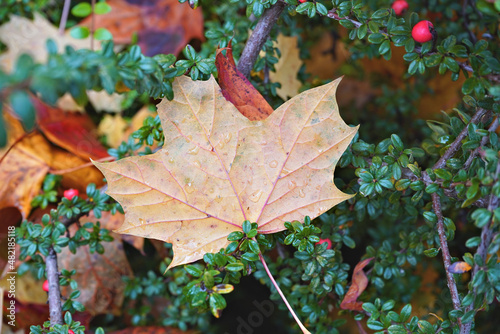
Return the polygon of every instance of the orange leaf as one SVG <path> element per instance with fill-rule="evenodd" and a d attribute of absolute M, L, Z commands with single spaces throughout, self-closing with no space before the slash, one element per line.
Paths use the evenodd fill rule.
<path fill-rule="evenodd" d="M 472 268 L 469 264 L 463 261 L 459 261 L 452 264 L 448 267 L 448 271 L 451 273 L 456 274 L 462 274 L 471 270 Z"/>
<path fill-rule="evenodd" d="M 76 273 L 72 278 L 76 280 L 81 294 L 76 300 L 84 304 L 86 311 L 92 315 L 103 314 L 111 314 L 118 315 L 121 313 L 124 296 L 125 283 L 122 279 L 122 276 L 131 276 L 132 272 L 124 251 L 121 238 L 115 235 L 113 241 L 101 243 L 105 250 L 103 254 L 95 253 L 91 255 L 88 245 L 79 247 L 75 254 L 71 253 L 69 248 L 65 247 L 58 256 L 58 264 L 60 268 L 64 268 L 71 271 L 75 269 Z M 62 296 L 66 296 L 73 291 L 69 286 L 63 286 L 61 289 Z M 69 229 L 72 236 L 78 227 L 73 224 Z"/>
<path fill-rule="evenodd" d="M 357 299 L 366 288 L 368 284 L 368 279 L 364 273 L 363 268 L 370 263 L 373 258 L 367 258 L 356 265 L 353 272 L 352 282 L 350 287 L 344 298 L 341 303 L 340 307 L 345 310 L 362 311 L 362 306 L 363 302 L 356 301 Z"/>
<path fill-rule="evenodd" d="M 177 0 L 107 0 L 112 9 L 109 13 L 88 18 L 82 21 L 81 25 L 91 27 L 91 21 L 95 19 L 95 28 L 106 28 L 112 33 L 114 42 L 118 44 L 131 44 L 134 34 L 138 35 L 138 44 L 145 55 L 150 56 L 158 54 L 179 54 L 188 42 L 193 39 L 204 40 L 202 8 L 193 9 L 186 3 L 181 3 Z"/>
<path fill-rule="evenodd" d="M 89 157 L 93 159 L 100 159 L 108 156 L 107 151 L 96 138 L 96 136 L 92 133 L 96 130 L 92 121 L 86 114 L 74 113 L 66 113 L 60 109 L 48 106 L 35 97 L 32 100 L 36 109 L 40 129 L 51 142 L 88 161 Z"/>
<path fill-rule="evenodd" d="M 332 174 L 336 164 L 357 131 L 357 127 L 349 127 L 340 117 L 335 97 L 335 92 L 340 80 L 307 91 L 289 100 L 263 121 L 252 121 L 241 115 L 235 107 L 222 96 L 220 89 L 213 78 L 206 81 L 194 81 L 186 77 L 180 77 L 173 82 L 174 98 L 171 102 L 165 99 L 157 106 L 165 137 L 164 147 L 152 155 L 131 157 L 109 163 L 95 163 L 108 180 L 108 194 L 120 202 L 126 213 L 125 222 L 117 232 L 162 240 L 173 244 L 174 257 L 170 267 L 192 262 L 202 258 L 205 253 L 216 252 L 228 245 L 227 236 L 234 231 L 241 231 L 244 220 L 256 222 L 260 233 L 275 233 L 285 229 L 284 221 L 304 220 L 304 216 L 316 217 L 352 196 L 341 192 L 334 184 Z"/>
<path fill-rule="evenodd" d="M 235 106 L 244 116 L 253 121 L 258 120 L 263 120 L 269 116 L 273 111 L 272 107 L 268 103 L 263 97 L 240 71 L 236 68 L 232 53 L 231 44 L 226 48 L 226 57 L 222 53 L 222 49 L 218 49 L 215 62 L 218 73 L 218 80 L 223 96 Z"/>

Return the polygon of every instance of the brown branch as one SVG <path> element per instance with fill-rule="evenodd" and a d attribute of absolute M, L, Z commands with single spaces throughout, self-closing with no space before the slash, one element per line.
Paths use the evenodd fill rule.
<path fill-rule="evenodd" d="M 61 301 L 61 295 L 59 285 L 59 274 L 57 260 L 57 255 L 52 246 L 49 247 L 49 253 L 46 257 L 46 268 L 47 278 L 49 285 L 48 297 L 49 305 L 50 320 L 51 326 L 58 324 L 63 324 L 62 308 Z"/>
<path fill-rule="evenodd" d="M 360 28 L 359 27 L 364 24 L 352 18 L 346 17 L 340 17 L 335 11 L 335 9 L 331 9 L 326 16 L 333 19 L 337 21 L 346 20 L 354 24 L 356 28 Z M 466 62 L 462 62 L 457 60 L 456 61 L 459 67 L 468 72 L 474 73 L 473 68 Z M 496 82 L 500 82 L 500 75 L 489 74 L 484 77 L 491 81 Z M 388 31 L 384 29 L 380 29 L 377 33 L 381 33 L 387 35 L 388 35 Z M 420 53 L 421 49 L 420 47 L 415 47 L 414 52 Z M 434 52 L 429 52 L 428 55 L 436 54 Z M 371 33 L 376 33 L 370 30 L 369 30 Z"/>
<path fill-rule="evenodd" d="M 493 231 L 491 227 L 492 220 L 490 223 L 483 226 L 481 233 L 481 240 L 477 250 L 475 254 L 480 256 L 483 262 L 485 262 L 487 257 L 487 251 L 491 243 L 493 236 Z M 499 206 L 500 199 L 492 193 L 490 196 L 490 200 L 488 205 L 488 209 L 493 215 L 493 211 Z M 472 322 L 464 325 L 461 329 L 460 334 L 470 334 L 472 326 Z M 471 282 L 480 269 L 481 269 L 477 262 L 474 266 L 471 277 Z M 499 160 L 495 173 L 495 181 L 497 181 L 499 177 L 500 173 L 500 162 Z M 465 312 L 469 312 L 473 309 L 474 303 L 471 303 L 465 310 Z M 473 290 L 474 298 L 477 292 L 475 287 Z"/>
<path fill-rule="evenodd" d="M 478 123 L 481 119 L 488 111 L 484 109 L 480 108 L 478 110 L 471 119 L 468 124 L 467 124 L 449 147 L 445 153 L 436 163 L 431 169 L 436 169 L 444 167 L 446 165 L 446 161 L 453 157 L 460 149 L 462 145 L 462 140 L 467 136 L 468 132 L 468 128 L 470 124 L 474 124 Z"/>
<path fill-rule="evenodd" d="M 484 136 L 479 147 L 478 147 L 472 151 L 467 160 L 464 164 L 464 169 L 467 170 L 469 169 L 472 163 L 475 158 L 479 153 L 481 151 L 482 147 L 486 145 L 489 140 L 489 136 Z M 499 125 L 499 121 L 497 116 L 494 120 L 488 129 L 489 133 L 495 132 Z"/>
<path fill-rule="evenodd" d="M 450 291 L 452 300 L 453 306 L 455 310 L 460 310 L 460 301 L 456 284 L 453 274 L 448 271 L 448 269 L 451 264 L 451 258 L 450 253 L 448 247 L 444 224 L 444 220 L 443 215 L 441 209 L 441 202 L 438 194 L 433 192 L 432 197 L 432 206 L 435 213 L 437 217 L 437 228 L 441 246 L 441 250 L 443 255 L 443 259 L 447 280 L 447 284 Z M 460 321 L 460 328 L 462 325 Z"/>
<path fill-rule="evenodd" d="M 268 37 L 272 28 L 277 21 L 283 11 L 286 7 L 286 3 L 280 0 L 279 1 L 263 13 L 245 46 L 237 66 L 238 70 L 246 77 L 250 77 L 249 76 L 257 57 Z"/>

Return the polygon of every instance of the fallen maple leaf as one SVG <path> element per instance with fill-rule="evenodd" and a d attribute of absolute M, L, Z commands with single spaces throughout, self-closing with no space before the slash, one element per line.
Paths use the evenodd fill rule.
<path fill-rule="evenodd" d="M 339 191 L 333 182 L 333 172 L 335 165 L 357 131 L 357 127 L 348 127 L 340 117 L 335 98 L 335 92 L 340 80 L 305 92 L 289 100 L 263 121 L 251 121 L 239 113 L 235 107 L 223 97 L 219 87 L 213 78 L 207 81 L 193 81 L 186 77 L 180 77 L 173 83 L 174 101 L 163 100 L 158 107 L 165 137 L 165 146 L 153 155 L 132 157 L 109 163 L 95 163 L 108 180 L 108 194 L 117 200 L 126 212 L 125 222 L 117 232 L 162 240 L 173 244 L 174 256 L 169 268 L 201 259 L 205 253 L 216 252 L 228 244 L 227 237 L 230 232 L 241 230 L 244 220 L 256 221 L 260 233 L 274 233 L 285 229 L 284 221 L 303 220 L 304 216 L 316 217 L 340 202 L 353 196 Z"/>
<path fill-rule="evenodd" d="M 54 26 L 39 13 L 35 13 L 33 21 L 27 18 L 11 15 L 9 21 L 0 27 L 0 39 L 7 47 L 7 52 L 0 54 L 0 67 L 9 73 L 13 70 L 15 63 L 21 54 L 25 53 L 30 55 L 34 58 L 35 62 L 42 63 L 46 63 L 48 56 L 48 52 L 46 46 L 46 39 L 52 39 L 58 46 L 58 50 L 61 51 L 67 46 L 71 46 L 76 49 L 85 48 L 90 48 L 90 39 L 77 39 L 73 38 L 67 33 L 62 36 L 59 33 L 58 28 Z"/>
<path fill-rule="evenodd" d="M 73 113 L 66 113 L 62 110 L 57 108 L 51 107 L 41 101 L 37 98 L 31 98 L 35 107 L 38 121 L 38 126 L 44 134 L 51 142 L 88 161 L 88 158 L 98 159 L 108 157 L 107 151 L 97 139 L 93 132 L 96 130 L 92 121 L 87 114 Z"/>
<path fill-rule="evenodd" d="M 246 117 L 250 120 L 263 120 L 273 113 L 273 109 L 259 92 L 237 68 L 234 61 L 232 53 L 231 42 L 228 47 L 223 49 L 217 50 L 215 63 L 218 73 L 218 80 L 223 96 L 229 101 Z M 226 51 L 226 57 L 221 53 L 225 49 Z"/>
<path fill-rule="evenodd" d="M 363 268 L 370 263 L 374 259 L 373 258 L 368 258 L 358 263 L 355 267 L 353 272 L 352 281 L 351 285 L 349 289 L 341 303 L 340 307 L 345 310 L 362 311 L 363 302 L 356 301 L 357 299 L 366 288 L 368 284 L 368 279 L 364 273 Z"/>
<path fill-rule="evenodd" d="M 119 114 L 113 115 L 108 115 L 110 114 L 104 116 L 104 117 L 99 124 L 98 133 L 106 136 L 106 142 L 110 147 L 117 148 L 122 142 L 124 138 L 124 133 L 127 127 L 127 123 Z"/>
<path fill-rule="evenodd" d="M 68 188 L 76 188 L 84 192 L 88 183 L 102 184 L 102 176 L 93 166 L 89 166 L 69 172 L 68 170 L 81 167 L 87 163 L 89 155 L 86 155 L 86 161 L 75 153 L 83 154 L 89 146 L 82 142 L 72 142 L 75 155 L 50 144 L 44 136 L 37 131 L 26 134 L 20 122 L 11 115 L 10 109 L 7 105 L 3 114 L 7 126 L 8 146 L 0 151 L 0 180 L 0 209 L 11 207 L 17 207 L 25 219 L 31 210 L 31 201 L 38 193 L 44 178 L 48 172 L 57 173 L 64 170 L 68 171 L 63 174 L 62 186 Z M 66 148 L 71 149 L 71 143 L 66 143 Z M 9 223 L 15 224 L 16 220 Z"/>
<path fill-rule="evenodd" d="M 122 279 L 123 276 L 131 276 L 132 272 L 124 251 L 122 241 L 119 236 L 114 236 L 114 240 L 110 242 L 103 242 L 104 254 L 90 254 L 89 245 L 78 247 L 76 254 L 70 252 L 69 248 L 65 247 L 58 256 L 58 264 L 60 268 L 64 268 L 71 271 L 75 269 L 76 273 L 72 278 L 76 280 L 81 294 L 76 300 L 82 303 L 85 307 L 87 312 L 94 316 L 98 314 L 110 314 L 119 315 L 122 309 L 121 307 L 124 300 L 124 295 L 125 283 Z M 61 287 L 61 292 L 63 296 L 69 295 L 72 291 L 69 286 Z M 78 228 L 75 224 L 70 227 L 70 233 L 73 235 Z"/>
<path fill-rule="evenodd" d="M 112 33 L 114 42 L 118 44 L 130 44 L 135 34 L 137 34 L 137 43 L 141 48 L 144 54 L 148 56 L 171 53 L 177 55 L 186 45 L 192 39 L 204 40 L 202 8 L 193 10 L 187 3 L 181 3 L 177 0 L 107 0 L 112 9 L 109 13 L 86 18 L 79 24 L 90 27 L 94 21 L 94 28 L 106 28 Z"/>
<path fill-rule="evenodd" d="M 302 65 L 302 62 L 299 55 L 298 42 L 297 36 L 290 37 L 279 34 L 275 43 L 274 46 L 280 50 L 281 56 L 278 61 L 274 66 L 276 71 L 268 73 L 272 82 L 278 82 L 282 85 L 277 90 L 277 95 L 285 100 L 296 95 L 302 84 L 297 78 L 297 75 Z"/>

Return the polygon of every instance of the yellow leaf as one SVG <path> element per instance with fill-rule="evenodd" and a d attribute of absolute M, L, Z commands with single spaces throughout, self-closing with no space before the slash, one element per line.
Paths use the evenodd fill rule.
<path fill-rule="evenodd" d="M 113 116 L 111 115 L 106 115 L 101 121 L 98 128 L 98 133 L 101 135 L 106 135 L 106 140 L 108 145 L 115 148 L 119 146 L 123 139 L 125 131 L 127 127 L 127 124 L 120 115 L 117 114 Z"/>
<path fill-rule="evenodd" d="M 281 84 L 281 88 L 277 88 L 277 94 L 284 100 L 285 100 L 296 95 L 302 84 L 297 78 L 297 75 L 302 65 L 302 62 L 299 56 L 299 50 L 297 46 L 297 36 L 289 37 L 279 34 L 277 40 L 274 46 L 280 50 L 281 54 L 278 63 L 275 64 L 275 72 L 270 72 L 269 76 L 272 82 L 278 82 Z"/>
<path fill-rule="evenodd" d="M 285 230 L 284 221 L 303 220 L 305 215 L 314 218 L 352 196 L 341 192 L 333 182 L 333 171 L 337 162 L 357 131 L 357 127 L 349 127 L 340 117 L 335 97 L 339 79 L 328 84 L 305 92 L 289 100 L 263 121 L 250 121 L 225 99 L 213 77 L 207 81 L 193 81 L 185 76 L 173 82 L 174 100 L 164 100 L 157 106 L 165 137 L 165 146 L 152 155 L 131 157 L 110 163 L 95 163 L 108 180 L 108 193 L 122 205 L 126 213 L 125 222 L 116 232 L 162 240 L 173 244 L 174 257 L 170 267 L 192 262 L 202 258 L 205 253 L 216 252 L 228 245 L 227 236 L 234 231 L 241 231 L 244 220 L 256 221 L 260 233 L 273 233 Z"/>
<path fill-rule="evenodd" d="M 86 48 L 90 48 L 90 39 L 77 39 L 73 38 L 67 33 L 62 36 L 59 33 L 57 27 L 54 26 L 39 13 L 35 13 L 33 21 L 27 18 L 11 15 L 9 21 L 0 27 L 0 40 L 7 46 L 8 51 L 0 55 L 0 67 L 9 73 L 13 68 L 17 59 L 21 54 L 26 53 L 32 56 L 36 62 L 45 63 L 47 59 L 48 55 L 46 44 L 47 39 L 52 39 L 57 44 L 59 52 L 62 52 L 66 46 L 71 46 L 76 49 Z"/>

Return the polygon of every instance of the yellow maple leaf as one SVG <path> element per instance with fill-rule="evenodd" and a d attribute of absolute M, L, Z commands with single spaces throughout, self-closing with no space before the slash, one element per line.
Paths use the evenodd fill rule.
<path fill-rule="evenodd" d="M 285 230 L 284 221 L 303 220 L 305 216 L 316 217 L 351 196 L 340 191 L 333 182 L 333 171 L 337 162 L 357 131 L 357 127 L 349 127 L 339 115 L 335 94 L 340 79 L 300 94 L 282 105 L 263 121 L 250 121 L 224 98 L 215 80 L 193 81 L 185 76 L 173 82 L 174 100 L 164 100 L 157 106 L 165 137 L 164 147 L 154 154 L 127 158 L 112 163 L 95 163 L 108 180 L 108 194 L 122 205 L 126 213 L 125 222 L 116 232 L 163 240 L 173 244 L 174 257 L 170 267 L 192 262 L 202 258 L 205 253 L 216 252 L 228 245 L 227 236 L 234 231 L 241 231 L 244 220 L 256 222 L 260 233 L 273 233 Z"/>
<path fill-rule="evenodd" d="M 302 64 L 299 54 L 297 36 L 290 37 L 279 34 L 277 38 L 277 42 L 274 43 L 274 47 L 278 48 L 281 52 L 281 56 L 275 66 L 275 72 L 270 72 L 269 76 L 272 82 L 278 82 L 281 84 L 281 88 L 277 88 L 277 94 L 284 100 L 285 100 L 296 95 L 302 83 L 296 78 Z"/>

